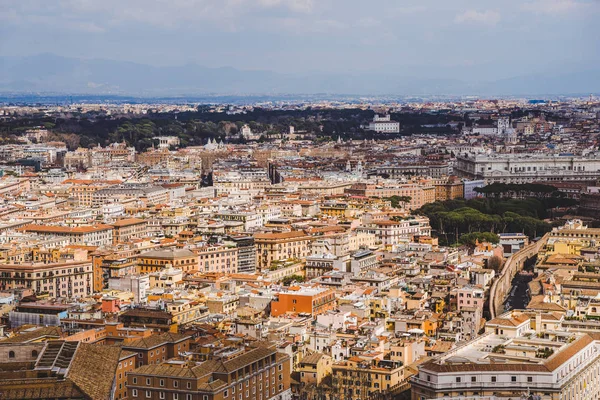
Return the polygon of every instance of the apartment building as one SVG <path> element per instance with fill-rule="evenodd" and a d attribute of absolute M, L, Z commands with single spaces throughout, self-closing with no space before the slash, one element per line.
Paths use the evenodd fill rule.
<path fill-rule="evenodd" d="M 257 261 L 257 267 L 261 270 L 268 269 L 273 261 L 277 261 L 298 258 L 306 258 L 310 253 L 310 242 L 313 239 L 302 231 L 292 231 L 280 233 L 258 233 L 254 235 L 256 247 Z"/>
<path fill-rule="evenodd" d="M 125 185 L 116 187 L 104 188 L 94 191 L 92 195 L 92 206 L 97 207 L 105 204 L 132 198 L 134 199 L 138 199 L 147 205 L 154 205 L 168 203 L 170 191 L 167 189 L 160 186 Z"/>
<path fill-rule="evenodd" d="M 237 259 L 238 261 L 237 272 L 246 274 L 249 273 L 254 273 L 256 270 L 256 248 L 254 236 L 238 235 L 233 235 L 226 238 L 223 244 L 235 246 L 237 249 Z"/>
<path fill-rule="evenodd" d="M 229 356 L 200 362 L 188 362 L 176 361 L 159 365 L 144 365 L 128 375 L 128 399 L 149 399 L 156 400 L 165 399 L 188 400 L 269 400 L 274 399 L 291 400 L 290 381 L 290 356 L 278 352 L 273 348 L 260 346 L 243 350 L 230 350 Z"/>
<path fill-rule="evenodd" d="M 271 303 L 271 315 L 275 317 L 289 313 L 294 314 L 306 313 L 315 316 L 335 308 L 337 304 L 334 289 L 319 287 L 293 287 L 286 291 L 279 292 L 276 297 Z"/>
<path fill-rule="evenodd" d="M 382 360 L 374 358 L 365 358 L 358 356 L 352 356 L 346 360 L 332 364 L 332 383 L 336 393 L 340 393 L 343 398 L 361 400 L 367 400 L 372 399 L 381 394 L 393 394 L 399 390 L 404 382 L 404 368 L 401 362 L 389 360 Z"/>
<path fill-rule="evenodd" d="M 113 243 L 113 226 L 103 224 L 76 226 L 78 227 L 48 225 L 28 224 L 18 229 L 19 231 L 35 233 L 39 235 L 51 237 L 52 236 L 65 237 L 69 239 L 70 244 L 74 244 L 99 247 L 108 246 Z"/>
<path fill-rule="evenodd" d="M 169 359 L 178 356 L 178 354 L 189 350 L 192 338 L 190 336 L 174 333 L 160 333 L 126 342 L 122 346 L 123 350 L 127 350 L 136 354 L 135 366 L 140 367 L 143 365 L 157 365 L 162 363 Z"/>
<path fill-rule="evenodd" d="M 406 197 L 411 199 L 406 203 L 406 207 L 410 210 L 418 209 L 424 205 L 436 201 L 436 189 L 433 185 L 412 183 L 404 184 L 381 184 L 381 185 L 362 183 L 352 184 L 352 187 L 345 190 L 349 194 L 359 196 L 369 197 L 388 198 L 393 196 Z"/>
<path fill-rule="evenodd" d="M 198 261 L 197 270 L 201 272 L 212 272 L 229 274 L 238 272 L 238 254 L 239 250 L 237 247 L 221 245 L 210 245 L 194 249 L 194 251 L 198 257 Z"/>
<path fill-rule="evenodd" d="M 377 220 L 369 221 L 356 229 L 356 233 L 370 234 L 375 236 L 378 243 L 387 246 L 392 246 L 404 241 L 405 242 L 410 240 L 417 236 L 431 236 L 431 228 L 427 219 L 417 217 L 412 219 L 394 220 Z"/>
<path fill-rule="evenodd" d="M 114 243 L 126 243 L 133 239 L 139 239 L 147 236 L 147 229 L 148 221 L 143 219 L 135 218 L 127 218 L 118 220 L 110 224 L 113 228 L 113 239 Z"/>
<path fill-rule="evenodd" d="M 463 198 L 464 194 L 464 186 L 463 182 L 459 180 L 454 177 L 452 177 L 445 180 L 439 180 L 434 183 L 436 196 L 435 201 L 443 201 L 456 199 Z"/>
<path fill-rule="evenodd" d="M 175 268 L 181 269 L 185 272 L 194 271 L 198 269 L 198 255 L 189 249 L 166 249 L 164 250 L 153 250 L 142 253 L 137 257 L 138 269 L 138 273 L 145 273 L 156 272 L 166 268 L 167 264 Z"/>
<path fill-rule="evenodd" d="M 33 263 L 25 263 L 16 265 L 6 264 L 0 265 L 0 290 L 30 289 L 39 294 L 46 293 L 50 296 L 56 298 L 68 298 L 83 297 L 93 293 L 93 276 L 92 261 L 85 261 L 73 262 L 63 263 L 65 262 L 43 264 Z"/>

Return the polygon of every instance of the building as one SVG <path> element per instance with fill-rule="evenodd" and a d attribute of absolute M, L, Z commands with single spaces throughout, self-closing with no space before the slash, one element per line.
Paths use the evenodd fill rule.
<path fill-rule="evenodd" d="M 325 378 L 329 375 L 331 375 L 332 369 L 332 361 L 331 357 L 319 352 L 315 352 L 304 356 L 296 369 L 299 373 L 300 377 L 300 382 L 304 385 L 320 385 Z"/>
<path fill-rule="evenodd" d="M 24 232 L 30 232 L 45 236 L 55 236 L 68 238 L 71 244 L 102 247 L 111 245 L 113 242 L 113 227 L 110 225 L 101 224 L 72 227 L 67 226 L 45 225 L 29 224 L 18 229 Z"/>
<path fill-rule="evenodd" d="M 481 188 L 485 186 L 485 181 L 483 180 L 463 180 L 464 190 L 463 196 L 465 200 L 469 200 L 481 196 L 474 190 L 477 188 Z"/>
<path fill-rule="evenodd" d="M 237 271 L 239 273 L 250 274 L 256 272 L 256 249 L 254 237 L 243 235 L 234 235 L 226 238 L 224 242 L 227 245 L 234 245 L 237 249 L 237 258 L 238 262 Z"/>
<path fill-rule="evenodd" d="M 406 207 L 410 210 L 414 210 L 419 208 L 426 204 L 436 201 L 436 189 L 433 185 L 412 183 L 406 184 L 381 184 L 381 185 L 362 183 L 355 183 L 349 188 L 345 190 L 348 194 L 357 196 L 370 197 L 387 198 L 395 196 L 402 197 L 406 197 L 411 198 L 406 202 Z"/>
<path fill-rule="evenodd" d="M 600 178 L 600 154 L 592 153 L 585 156 L 569 154 L 531 154 L 509 153 L 503 154 L 493 153 L 489 155 L 485 154 L 466 154 L 458 155 L 454 169 L 456 173 L 468 179 L 484 180 L 486 184 L 495 183 L 515 183 L 519 184 L 537 182 L 576 181 L 594 180 Z"/>
<path fill-rule="evenodd" d="M 393 395 L 401 391 L 405 379 L 404 372 L 405 370 L 400 361 L 385 360 L 369 357 L 352 356 L 345 361 L 334 363 L 332 367 L 332 385 L 334 389 L 334 393 L 340 393 L 342 397 L 346 399 L 367 400 L 375 398 L 380 395 Z"/>
<path fill-rule="evenodd" d="M 193 250 L 198 256 L 198 263 L 197 270 L 201 272 L 212 272 L 230 274 L 238 272 L 238 248 L 233 246 L 219 245 L 208 245 Z M 186 272 L 190 272 L 187 269 Z"/>
<path fill-rule="evenodd" d="M 464 197 L 464 187 L 463 182 L 459 180 L 455 177 L 451 177 L 446 180 L 440 181 L 434 184 L 436 191 L 436 201 L 443 201 L 456 199 Z"/>
<path fill-rule="evenodd" d="M 254 235 L 256 247 L 256 252 L 257 266 L 259 270 L 268 269 L 273 261 L 287 260 L 296 258 L 298 259 L 307 257 L 310 253 L 309 245 L 312 239 L 302 231 L 291 231 L 280 233 L 258 233 Z"/>
<path fill-rule="evenodd" d="M 9 264 L 0 265 L 0 290 L 30 289 L 37 294 L 47 294 L 52 298 L 71 298 L 84 297 L 93 293 L 93 271 L 91 261 L 84 261 L 80 262 L 63 262 L 42 264 L 40 263 L 27 263 L 15 265 Z"/>
<path fill-rule="evenodd" d="M 389 115 L 385 115 L 381 116 L 376 114 L 371 122 L 370 121 L 366 129 L 373 131 L 381 133 L 399 133 L 400 129 L 400 123 L 396 121 L 393 121 Z"/>
<path fill-rule="evenodd" d="M 136 354 L 135 361 L 135 366 L 140 367 L 144 365 L 158 365 L 182 353 L 189 351 L 191 342 L 190 336 L 173 333 L 161 333 L 123 343 L 122 349 Z"/>
<path fill-rule="evenodd" d="M 331 289 L 318 287 L 293 287 L 286 291 L 279 292 L 276 297 L 271 303 L 271 315 L 275 317 L 286 314 L 295 314 L 306 313 L 315 316 L 335 308 L 337 303 L 336 302 L 335 291 Z"/>
<path fill-rule="evenodd" d="M 138 239 L 143 238 L 147 236 L 147 227 L 148 223 L 147 220 L 135 218 L 129 218 L 127 219 L 122 219 L 110 224 L 113 228 L 113 239 L 114 243 L 126 243 L 134 239 Z"/>
<path fill-rule="evenodd" d="M 128 199 L 138 199 L 145 204 L 150 205 L 164 204 L 169 202 L 170 190 L 159 186 L 135 185 L 128 185 L 116 186 L 97 190 L 92 193 L 92 204 L 94 207 L 98 207 L 104 204 L 117 202 Z"/>
<path fill-rule="evenodd" d="M 126 372 L 131 371 L 132 354 L 118 347 L 59 340 L 50 341 L 31 343 L 0 343 L 0 350 L 2 377 L 0 381 L 0 392 L 3 398 L 16 399 L 84 399 L 91 400 L 124 399 L 124 381 Z"/>
<path fill-rule="evenodd" d="M 145 365 L 128 374 L 128 399 L 147 399 L 208 400 L 261 399 L 265 400 L 276 399 L 291 400 L 290 381 L 290 356 L 277 352 L 273 347 L 258 347 L 228 351 L 230 355 L 201 362 L 176 361 L 159 365 Z"/>
<path fill-rule="evenodd" d="M 138 267 L 138 273 L 147 273 L 159 271 L 170 265 L 175 268 L 181 269 L 185 272 L 196 271 L 198 270 L 198 255 L 190 250 L 188 249 L 176 249 L 157 250 L 153 250 L 142 253 L 137 257 Z"/>
<path fill-rule="evenodd" d="M 412 400 L 435 399 L 462 399 L 466 398 L 487 399 L 522 398 L 529 395 L 542 400 L 577 399 L 592 399 L 600 396 L 600 353 L 596 350 L 600 344 L 600 336 L 596 333 L 588 334 L 562 331 L 553 336 L 555 340 L 549 340 L 550 332 L 544 331 L 541 326 L 533 331 L 530 316 L 514 310 L 486 323 L 486 333 L 467 343 L 435 357 L 419 366 L 418 374 L 411 378 Z"/>
<path fill-rule="evenodd" d="M 158 141 L 158 148 L 161 149 L 168 149 L 172 147 L 177 147 L 180 145 L 180 141 L 179 137 L 175 136 L 159 136 L 157 137 L 153 137 L 153 141 Z"/>
<path fill-rule="evenodd" d="M 499 235 L 500 239 L 499 244 L 503 249 L 503 256 L 508 257 L 513 254 L 517 252 L 524 247 L 529 244 L 529 239 L 526 234 L 520 233 L 500 233 Z"/>

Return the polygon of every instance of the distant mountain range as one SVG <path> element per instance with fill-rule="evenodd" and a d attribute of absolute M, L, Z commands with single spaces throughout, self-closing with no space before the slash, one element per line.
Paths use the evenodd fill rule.
<path fill-rule="evenodd" d="M 299 94 L 325 93 L 336 94 L 417 96 L 426 95 L 474 95 L 487 96 L 548 95 L 600 93 L 600 69 L 551 76 L 529 75 L 494 81 L 469 81 L 454 79 L 428 79 L 397 75 L 390 73 L 324 73 L 284 74 L 271 71 L 257 71 L 241 70 L 229 67 L 209 68 L 192 64 L 169 67 L 159 67 L 129 62 L 98 59 L 89 60 L 65 57 L 49 54 L 42 54 L 28 57 L 0 57 L 0 93 L 77 93 L 111 95 L 165 96 L 213 94 L 218 95 L 280 94 L 290 93 Z"/>

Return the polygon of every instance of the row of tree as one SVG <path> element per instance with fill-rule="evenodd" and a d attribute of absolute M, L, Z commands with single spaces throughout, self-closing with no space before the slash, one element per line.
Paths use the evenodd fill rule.
<path fill-rule="evenodd" d="M 523 233 L 533 238 L 542 235 L 551 230 L 551 225 L 542 219 L 548 214 L 543 199 L 530 198 L 526 199 L 481 198 L 469 200 L 452 200 L 427 204 L 415 212 L 418 214 L 427 216 L 430 220 L 432 227 L 438 234 L 441 244 L 473 243 L 484 231 L 493 234 L 511 232 L 518 232 Z M 493 241 L 495 236 L 488 236 L 489 241 Z"/>

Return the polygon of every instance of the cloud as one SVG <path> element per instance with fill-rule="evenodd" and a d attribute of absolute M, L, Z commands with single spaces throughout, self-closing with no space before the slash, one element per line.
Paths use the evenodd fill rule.
<path fill-rule="evenodd" d="M 593 1 L 589 2 L 573 0 L 533 0 L 524 3 L 521 8 L 526 11 L 543 14 L 558 15 L 582 10 L 585 8 L 598 5 L 598 2 Z"/>
<path fill-rule="evenodd" d="M 304 13 L 308 13 L 313 11 L 314 4 L 314 0 L 258 0 L 259 6 L 270 8 L 275 7 L 284 7 L 294 12 Z M 251 0 L 247 2 L 252 5 L 253 1 Z"/>
<path fill-rule="evenodd" d="M 496 25 L 500 21 L 501 17 L 500 13 L 492 10 L 488 10 L 481 12 L 474 10 L 468 10 L 463 13 L 459 14 L 455 17 L 454 22 L 458 24 L 469 23 L 473 23 L 489 25 Z"/>

